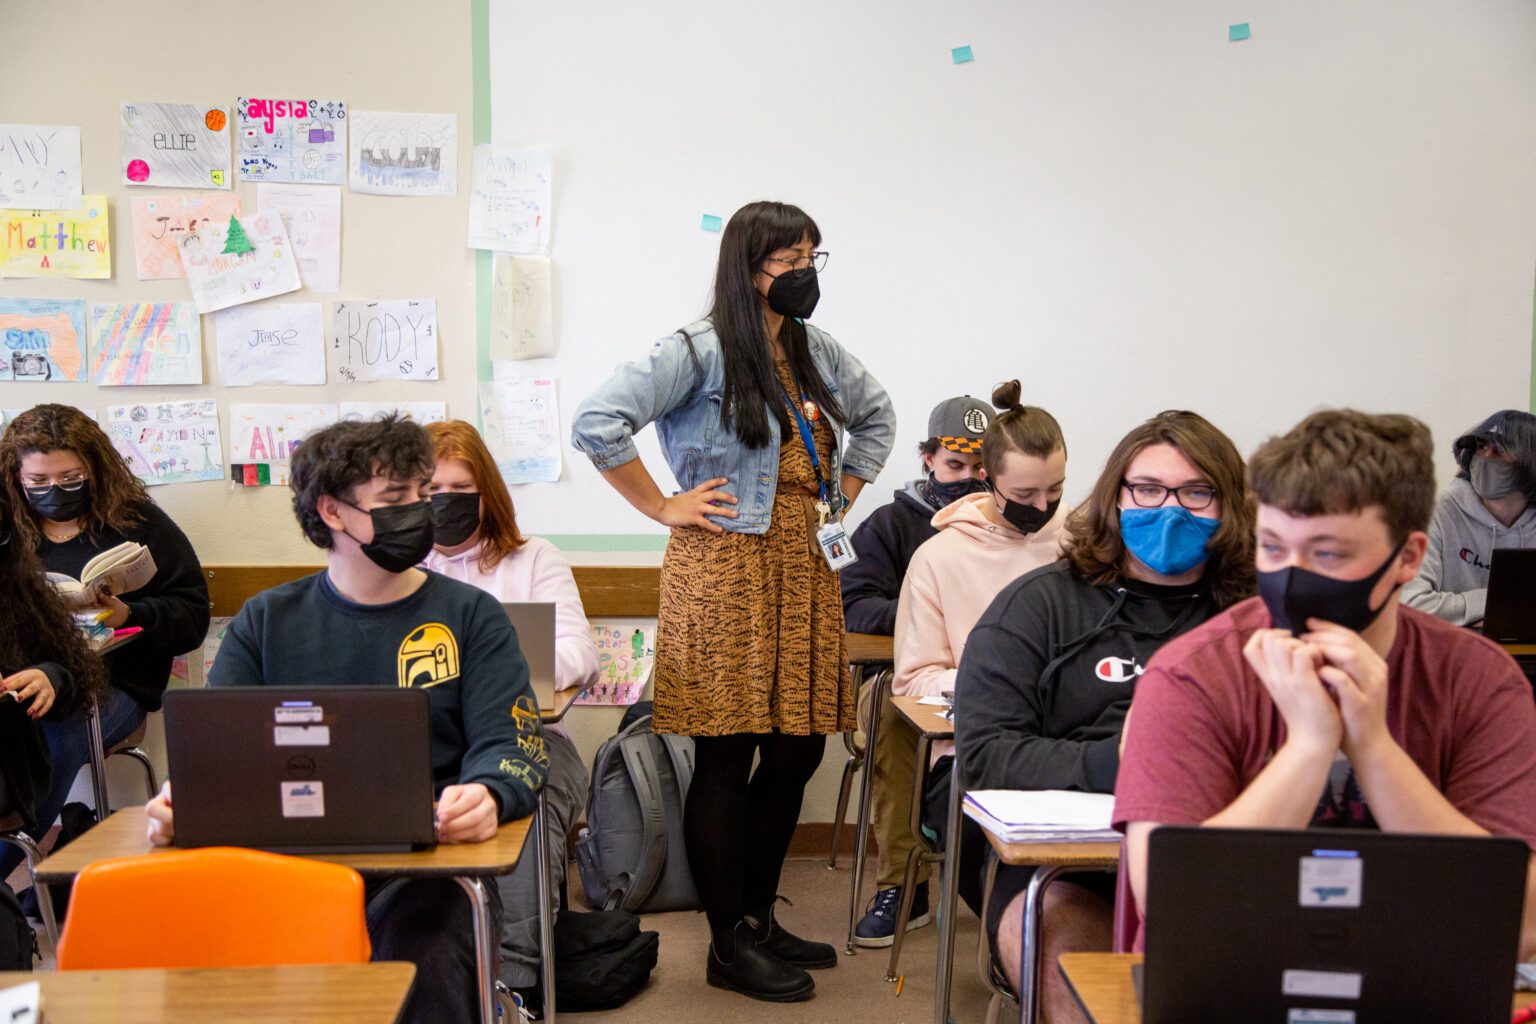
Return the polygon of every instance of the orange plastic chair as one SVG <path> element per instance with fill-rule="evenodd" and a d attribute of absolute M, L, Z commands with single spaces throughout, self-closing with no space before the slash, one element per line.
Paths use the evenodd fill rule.
<path fill-rule="evenodd" d="M 56 959 L 60 970 L 245 966 L 367 962 L 372 950 L 366 930 L 363 881 L 357 872 L 344 866 L 244 849 L 215 847 L 106 860 L 89 865 L 76 879 Z"/>

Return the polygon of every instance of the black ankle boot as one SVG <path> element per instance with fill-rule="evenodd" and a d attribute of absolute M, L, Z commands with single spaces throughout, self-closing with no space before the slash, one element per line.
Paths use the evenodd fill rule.
<path fill-rule="evenodd" d="M 775 919 L 774 908 L 771 904 L 766 910 L 750 911 L 746 919 L 753 925 L 753 933 L 759 947 L 788 964 L 807 970 L 834 968 L 839 960 L 833 945 L 802 939 L 788 932 Z"/>
<path fill-rule="evenodd" d="M 707 980 L 710 985 L 739 993 L 760 1000 L 775 1002 L 789 1002 L 809 998 L 814 992 L 814 980 L 803 970 L 781 960 L 764 950 L 755 939 L 751 922 L 744 920 L 737 924 L 732 933 L 732 949 L 723 951 L 717 949 L 717 943 L 711 942 L 707 963 Z"/>

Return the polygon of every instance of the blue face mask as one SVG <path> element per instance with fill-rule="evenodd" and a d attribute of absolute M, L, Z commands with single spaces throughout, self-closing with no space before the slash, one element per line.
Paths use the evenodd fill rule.
<path fill-rule="evenodd" d="M 1154 572 L 1168 576 L 1182 575 L 1205 562 L 1209 556 L 1205 547 L 1220 526 L 1220 519 L 1196 516 L 1181 506 L 1172 505 L 1155 508 L 1123 508 L 1120 512 L 1121 534 L 1127 550 Z"/>

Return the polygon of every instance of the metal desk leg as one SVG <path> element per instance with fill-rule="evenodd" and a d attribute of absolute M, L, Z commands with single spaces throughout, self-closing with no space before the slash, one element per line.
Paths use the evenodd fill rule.
<path fill-rule="evenodd" d="M 538 873 L 537 895 L 539 902 L 540 975 L 543 1000 L 543 1020 L 548 1024 L 555 1024 L 556 1017 L 554 941 L 553 936 L 553 917 L 548 838 L 549 817 L 546 788 L 541 787 L 538 794 L 538 807 L 535 823 L 538 843 L 536 866 Z"/>
<path fill-rule="evenodd" d="M 96 815 L 98 822 L 104 821 L 111 813 L 108 789 L 102 728 L 97 707 L 93 702 L 86 711 L 86 721 L 88 736 L 88 748 L 92 778 Z"/>
<path fill-rule="evenodd" d="M 848 756 L 842 776 L 833 824 L 831 845 L 827 864 L 828 870 L 835 870 L 839 845 L 850 793 L 851 774 L 863 767 L 864 759 L 856 744 L 857 722 L 854 730 L 841 733 Z M 856 708 L 860 690 L 867 684 L 867 666 L 860 663 L 854 673 L 854 695 Z"/>
<path fill-rule="evenodd" d="M 945 856 L 941 865 L 943 890 L 940 913 L 935 989 L 934 1024 L 948 1024 L 955 928 L 957 914 L 958 876 L 961 858 L 960 813 L 962 790 L 959 780 L 960 767 L 957 759 L 951 771 Z"/>
<path fill-rule="evenodd" d="M 1043 892 L 1061 874 L 1067 873 L 1070 869 L 1055 865 L 1044 865 L 1036 868 L 1026 891 L 1026 899 L 1024 908 L 1019 1002 L 1021 1010 L 1021 1024 L 1036 1024 L 1039 1018 L 1042 957 L 1041 936 L 1043 917 Z"/>
<path fill-rule="evenodd" d="M 469 896 L 471 903 L 477 969 L 481 1024 L 498 1024 L 495 1001 L 496 962 L 495 953 L 497 938 L 493 933 L 493 923 L 485 881 L 478 877 L 460 876 L 454 879 Z"/>
<path fill-rule="evenodd" d="M 876 674 L 871 702 L 870 722 L 866 731 L 865 756 L 858 811 L 855 854 L 853 862 L 848 932 L 845 948 L 845 955 L 855 955 L 855 929 L 860 916 L 862 880 L 867 853 L 875 760 L 874 753 L 878 739 L 881 712 L 893 675 L 892 669 L 887 668 Z"/>
<path fill-rule="evenodd" d="M 932 862 L 934 858 L 923 854 L 928 844 L 922 833 L 922 820 L 932 741 L 931 737 L 919 733 L 915 762 L 914 787 L 908 825 L 912 843 L 907 859 L 886 978 L 886 982 L 895 983 L 901 978 L 897 970 L 916 889 L 916 867 L 919 861 Z"/>

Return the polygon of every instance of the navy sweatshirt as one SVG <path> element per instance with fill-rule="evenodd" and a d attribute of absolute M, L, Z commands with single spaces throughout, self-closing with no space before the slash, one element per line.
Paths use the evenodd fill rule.
<path fill-rule="evenodd" d="M 38 552 L 45 569 L 78 579 L 86 564 L 97 555 L 130 540 L 148 547 L 156 564 L 156 574 L 143 588 L 118 597 L 131 609 L 125 628 L 140 627 L 143 631 L 135 641 L 105 655 L 111 683 L 147 711 L 159 710 L 167 686 L 173 657 L 199 648 L 209 628 L 210 606 L 207 582 L 194 549 L 180 528 L 152 501 L 142 507 L 143 522 L 124 531 L 110 530 L 98 535 L 83 533 L 61 544 L 42 540 Z"/>
<path fill-rule="evenodd" d="M 1084 580 L 1064 559 L 1020 577 L 1000 592 L 970 633 L 957 673 L 955 731 L 961 777 L 967 789 L 1057 789 L 1112 793 L 1119 768 L 1118 742 L 1137 680 L 1153 653 L 1169 640 L 1200 625 L 1220 611 L 1204 582 L 1182 587 L 1156 586 L 1128 579 L 1111 586 L 1097 586 Z"/>
<path fill-rule="evenodd" d="M 937 510 L 922 500 L 914 481 L 895 493 L 893 501 L 875 510 L 854 532 L 850 540 L 859 559 L 839 572 L 846 627 L 848 632 L 893 636 L 899 596 L 906 571 L 916 548 L 937 533 L 930 522 Z"/>
<path fill-rule="evenodd" d="M 267 591 L 247 601 L 229 627 L 210 674 L 209 685 L 405 686 L 427 689 L 431 703 L 431 746 L 435 792 L 453 784 L 484 783 L 499 802 L 501 822 L 531 815 L 548 766 L 537 705 L 514 630 L 503 608 L 486 592 L 432 572 L 414 594 L 387 605 L 364 606 L 343 598 L 324 571 Z"/>

